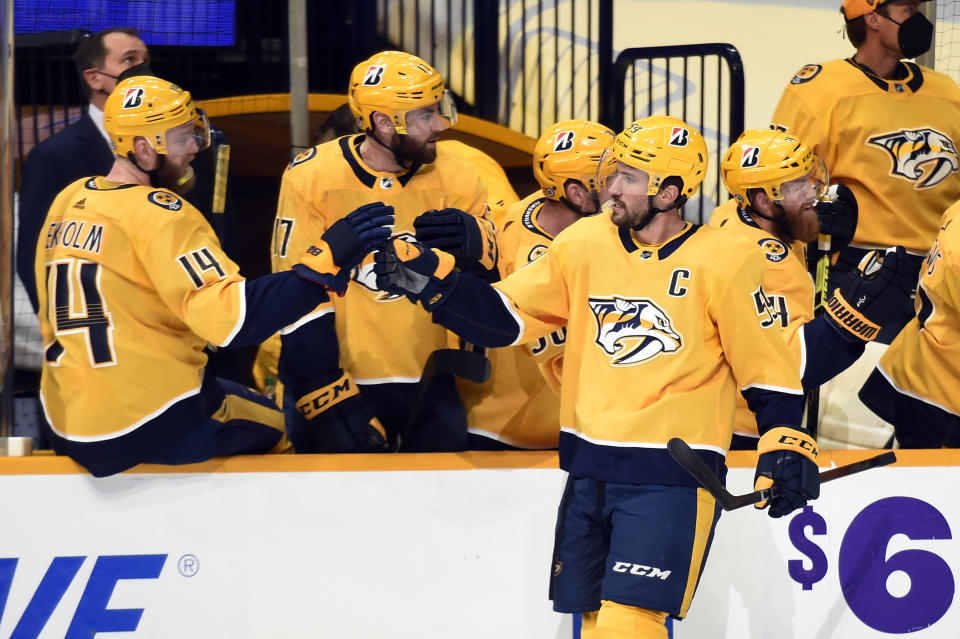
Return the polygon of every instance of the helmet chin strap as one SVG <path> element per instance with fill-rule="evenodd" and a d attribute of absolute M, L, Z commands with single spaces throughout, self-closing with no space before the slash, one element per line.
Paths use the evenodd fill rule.
<path fill-rule="evenodd" d="M 769 216 L 760 212 L 751 205 L 748 208 L 751 214 L 756 215 L 762 218 L 773 222 L 776 226 L 781 237 L 791 243 L 797 240 L 786 221 L 786 213 L 780 202 L 772 201 L 773 205 L 780 211 L 781 215 L 777 217 Z"/>
<path fill-rule="evenodd" d="M 653 202 L 654 195 L 648 195 L 648 204 L 649 206 L 647 214 L 640 223 L 631 227 L 635 231 L 641 231 L 652 221 L 657 214 L 662 213 L 681 208 L 686 203 L 687 199 L 687 195 L 680 195 L 674 203 L 667 209 L 660 209 L 656 207 Z"/>
<path fill-rule="evenodd" d="M 151 186 L 155 188 L 161 188 L 157 181 L 157 177 L 159 172 L 163 167 L 165 163 L 165 154 L 158 154 L 158 160 L 157 165 L 154 169 L 150 170 L 144 168 L 139 165 L 133 152 L 128 151 L 127 158 L 137 169 L 146 174 L 149 178 Z"/>
<path fill-rule="evenodd" d="M 367 131 L 367 136 L 374 140 L 375 142 L 391 152 L 397 164 L 404 169 L 409 168 L 413 165 L 413 161 L 403 155 L 402 151 L 400 146 L 396 147 L 390 146 L 379 139 L 373 129 Z M 405 136 L 401 134 L 398 134 L 402 145 L 402 141 Z"/>

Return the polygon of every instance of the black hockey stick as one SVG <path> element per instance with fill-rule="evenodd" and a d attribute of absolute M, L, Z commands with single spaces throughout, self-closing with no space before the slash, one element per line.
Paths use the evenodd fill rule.
<path fill-rule="evenodd" d="M 769 499 L 773 496 L 769 488 L 738 496 L 731 494 L 703 459 L 680 438 L 673 438 L 666 443 L 669 454 L 706 489 L 726 511 L 734 510 Z M 820 484 L 873 468 L 893 464 L 896 460 L 895 452 L 889 451 L 879 455 L 820 473 Z"/>
<path fill-rule="evenodd" d="M 431 387 L 445 378 L 452 384 L 452 377 L 459 377 L 478 384 L 485 382 L 491 374 L 490 360 L 483 353 L 465 350 L 445 348 L 434 351 L 429 355 L 416 388 L 414 401 L 405 429 L 398 435 L 397 448 L 398 452 L 433 452 L 430 447 L 434 442 L 429 441 L 437 435 L 443 437 L 446 433 L 434 433 L 433 436 L 420 432 L 424 415 L 427 411 L 426 400 L 430 394 Z"/>

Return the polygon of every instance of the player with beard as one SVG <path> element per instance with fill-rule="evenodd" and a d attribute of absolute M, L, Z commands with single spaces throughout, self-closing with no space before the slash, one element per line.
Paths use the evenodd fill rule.
<path fill-rule="evenodd" d="M 274 271 L 287 270 L 313 239 L 356 207 L 378 201 L 392 207 L 396 215 L 392 236 L 409 239 L 425 234 L 440 246 L 455 246 L 464 268 L 482 261 L 478 271 L 495 271 L 496 247 L 492 224 L 485 218 L 487 194 L 477 168 L 436 145 L 441 133 L 456 122 L 456 109 L 440 75 L 425 61 L 408 53 L 386 50 L 356 65 L 349 80 L 348 101 L 362 133 L 343 137 L 313 147 L 295 157 L 283 175 L 274 229 L 272 262 Z M 368 450 L 363 436 L 350 446 L 344 438 L 317 439 L 315 423 L 322 422 L 330 432 L 362 432 L 373 415 L 380 419 L 393 445 L 407 424 L 417 395 L 417 384 L 431 352 L 447 347 L 448 332 L 394 294 L 377 289 L 371 258 L 342 280 L 341 294 L 331 304 L 319 307 L 304 321 L 281 332 L 282 347 L 278 367 L 289 434 L 297 450 L 307 452 L 348 452 Z M 466 435 L 466 420 L 452 377 L 436 380 L 423 404 L 431 408 L 423 420 Z M 337 403 L 324 404 L 321 398 L 336 396 L 336 388 L 359 386 L 356 408 L 339 412 Z M 320 364 L 331 360 L 340 363 L 331 369 Z"/>
<path fill-rule="evenodd" d="M 823 162 L 801 139 L 778 130 L 746 130 L 729 149 L 721 165 L 722 179 L 733 198 L 713 211 L 709 224 L 747 239 L 766 260 L 762 291 L 754 295 L 756 309 L 769 313 L 769 323 L 780 328 L 798 366 L 805 389 L 818 387 L 854 363 L 862 354 L 866 343 L 876 338 L 879 326 L 896 319 L 911 287 L 911 263 L 902 247 L 891 249 L 884 254 L 870 254 L 827 303 L 826 313 L 814 319 L 814 285 L 807 271 L 806 244 L 817 241 L 823 219 L 824 227 L 832 232 L 832 249 L 840 250 L 853 235 L 857 220 L 857 203 L 850 190 L 840 184 L 830 206 L 817 208 L 817 204 L 827 198 L 828 179 Z M 759 437 L 756 420 L 743 398 L 739 397 L 733 448 L 754 448 Z M 862 323 L 847 321 L 856 316 Z"/>
<path fill-rule="evenodd" d="M 473 343 L 496 346 L 527 343 L 567 327 L 561 386 L 559 460 L 569 479 L 558 511 L 551 590 L 555 611 L 584 614 L 582 637 L 667 638 L 666 617 L 685 617 L 710 546 L 720 507 L 670 456 L 665 446 L 672 437 L 683 437 L 721 477 L 734 423 L 736 395 L 742 394 L 755 412 L 762 433 L 756 478 L 758 488 L 775 486 L 769 515 L 781 518 L 819 494 L 815 444 L 801 426 L 803 396 L 796 364 L 765 306 L 755 307 L 766 262 L 746 238 L 684 221 L 679 209 L 698 189 L 707 172 L 707 147 L 700 133 L 675 117 L 653 116 L 633 122 L 617 136 L 608 151 L 616 161 L 616 172 L 605 181 L 610 197 L 609 211 L 578 220 L 558 235 L 540 257 L 494 285 L 453 269 L 450 255 L 397 239 L 376 254 L 377 283 L 422 304 L 437 321 Z"/>
<path fill-rule="evenodd" d="M 63 189 L 51 205 L 36 252 L 35 274 L 39 284 L 39 321 L 45 347 L 40 397 L 56 452 L 71 456 L 98 477 L 119 472 L 140 463 L 181 464 L 202 461 L 214 456 L 287 449 L 283 417 L 270 400 L 241 385 L 210 374 L 204 347 L 209 343 L 222 347 L 255 344 L 330 300 L 326 288 L 337 285 L 340 268 L 348 270 L 390 238 L 391 210 L 381 205 L 359 208 L 315 238 L 293 269 L 247 281 L 224 252 L 210 226 L 199 211 L 171 190 L 188 171 L 190 161 L 209 141 L 209 125 L 186 90 L 154 76 L 135 76 L 120 82 L 104 104 L 104 123 L 117 157 L 107 176 L 82 178 Z M 369 445 L 386 444 L 382 430 L 368 421 Z M 341 409 L 349 405 L 351 387 L 337 400 Z"/>

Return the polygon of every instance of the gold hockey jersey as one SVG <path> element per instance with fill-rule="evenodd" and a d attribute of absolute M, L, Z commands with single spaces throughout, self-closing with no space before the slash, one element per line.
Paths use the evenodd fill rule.
<path fill-rule="evenodd" d="M 357 150 L 363 135 L 342 137 L 304 151 L 291 162 L 283 176 L 273 234 L 272 263 L 274 272 L 290 268 L 304 252 L 331 224 L 364 204 L 379 201 L 394 207 L 395 217 L 393 236 L 412 240 L 414 236 L 413 220 L 426 210 L 453 207 L 480 217 L 486 213 L 486 192 L 476 168 L 443 148 L 438 148 L 436 161 L 428 165 L 419 165 L 402 174 L 376 172 L 364 163 Z M 412 383 L 418 380 L 429 353 L 447 346 L 447 331 L 432 322 L 430 316 L 400 297 L 376 289 L 372 255 L 368 255 L 362 265 L 352 272 L 346 295 L 333 297 L 341 365 L 359 383 Z"/>
<path fill-rule="evenodd" d="M 509 299 L 521 329 L 517 343 L 529 342 L 567 325 L 567 335 L 562 373 L 560 463 L 570 474 L 603 480 L 643 483 L 682 483 L 690 481 L 667 454 L 664 446 L 671 437 L 681 437 L 719 467 L 730 443 L 738 387 L 752 397 L 767 397 L 760 422 L 764 430 L 775 423 L 799 425 L 803 394 L 794 361 L 766 308 L 758 311 L 754 296 L 762 293 L 763 257 L 744 240 L 737 240 L 719 230 L 686 224 L 680 233 L 657 247 L 638 244 L 628 229 L 616 228 L 607 212 L 581 220 L 558 235 L 544 255 L 493 286 Z"/>
<path fill-rule="evenodd" d="M 564 327 L 532 343 L 508 347 L 488 349 L 487 355 L 491 362 L 491 377 L 484 385 L 461 381 L 458 385 L 465 408 L 470 432 L 519 448 L 556 448 L 559 434 L 559 392 L 563 347 L 566 336 Z M 536 221 L 545 200 L 542 191 L 536 192 L 510 207 L 498 232 L 499 268 L 502 277 L 506 277 L 518 269 L 540 257 L 554 240 Z"/>
<path fill-rule="evenodd" d="M 98 177 L 80 179 L 61 191 L 52 204 L 38 242 L 35 272 L 38 284 L 39 314 L 45 349 L 40 395 L 49 423 L 60 436 L 76 441 L 98 441 L 113 438 L 131 431 L 179 401 L 199 393 L 207 357 L 202 351 L 208 342 L 225 347 L 242 326 L 245 310 L 243 279 L 237 266 L 224 254 L 212 229 L 197 209 L 168 190 L 130 184 L 115 184 Z"/>
<path fill-rule="evenodd" d="M 853 191 L 859 203 L 859 222 L 852 245 L 867 248 L 901 245 L 914 254 L 922 255 L 932 246 L 943 211 L 960 197 L 960 88 L 949 76 L 908 62 L 902 63 L 903 80 L 882 80 L 847 59 L 805 66 L 788 84 L 773 115 L 773 125 L 800 136 L 828 165 L 832 182 L 844 183 Z"/>
<path fill-rule="evenodd" d="M 931 248 L 921 271 L 915 306 L 918 315 L 903 328 L 880 359 L 878 369 L 900 393 L 938 407 L 960 417 L 960 390 L 957 383 L 960 378 L 960 201 L 945 211 L 935 244 Z"/>
<path fill-rule="evenodd" d="M 508 208 L 519 200 L 503 168 L 489 155 L 458 140 L 440 140 L 437 144 L 437 149 L 443 149 L 462 158 L 471 164 L 479 171 L 481 180 L 487 190 L 487 200 L 490 211 L 490 217 L 498 232 L 503 226 L 504 217 Z"/>
<path fill-rule="evenodd" d="M 798 241 L 791 245 L 786 243 L 760 228 L 748 214 L 738 207 L 736 200 L 729 200 L 714 210 L 709 221 L 711 227 L 724 229 L 748 240 L 753 248 L 764 257 L 766 267 L 762 282 L 765 297 L 755 296 L 754 301 L 757 309 L 767 308 L 771 317 L 768 321 L 780 329 L 790 351 L 797 370 L 802 377 L 804 360 L 804 341 L 800 328 L 813 319 L 814 295 L 814 284 L 806 267 L 806 244 Z M 735 434 L 757 437 L 758 431 L 755 416 L 742 396 L 737 396 Z"/>

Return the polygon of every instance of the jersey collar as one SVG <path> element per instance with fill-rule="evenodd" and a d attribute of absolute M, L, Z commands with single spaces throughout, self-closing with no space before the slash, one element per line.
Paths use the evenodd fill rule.
<path fill-rule="evenodd" d="M 649 259 L 655 250 L 658 260 L 663 260 L 667 258 L 672 254 L 688 239 L 702 227 L 700 225 L 689 222 L 685 222 L 685 228 L 673 237 L 658 247 L 650 247 L 638 244 L 632 235 L 629 228 L 623 227 L 618 227 L 618 233 L 621 243 L 627 252 L 632 253 L 642 249 L 640 255 L 642 259 Z"/>
<path fill-rule="evenodd" d="M 537 223 L 535 214 L 542 209 L 542 205 L 546 202 L 546 197 L 541 197 L 536 199 L 527 206 L 522 215 L 521 220 L 524 227 L 534 233 L 542 236 L 552 241 L 554 238 L 550 235 Z"/>
<path fill-rule="evenodd" d="M 897 78 L 890 80 L 879 77 L 868 67 L 857 62 L 852 57 L 845 60 L 859 70 L 882 91 L 893 93 L 903 93 L 908 90 L 912 93 L 916 93 L 922 85 L 924 80 L 921 68 L 916 63 L 901 61 L 897 70 Z"/>
<path fill-rule="evenodd" d="M 382 172 L 374 172 L 365 164 L 360 156 L 358 149 L 366 134 L 340 137 L 338 141 L 344 158 L 358 179 L 368 188 L 373 188 L 379 178 L 388 177 L 395 179 L 404 187 L 418 171 L 423 164 L 416 163 L 409 169 L 403 173 L 397 174 Z"/>

